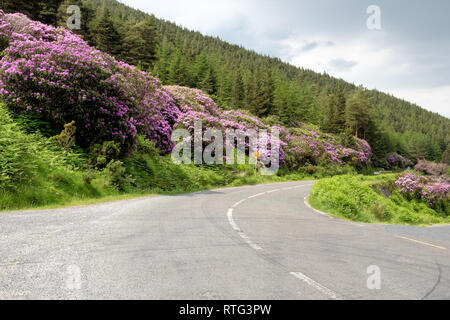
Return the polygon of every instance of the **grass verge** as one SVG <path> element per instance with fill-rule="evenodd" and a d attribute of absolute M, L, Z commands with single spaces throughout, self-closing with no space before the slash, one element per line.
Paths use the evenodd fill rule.
<path fill-rule="evenodd" d="M 383 191 L 386 186 L 392 185 L 398 175 L 395 174 L 389 174 L 377 176 L 365 176 L 359 175 L 355 176 L 347 175 L 328 178 L 319 181 L 313 188 L 309 200 L 310 204 L 315 208 L 337 217 L 357 222 L 370 223 L 400 224 L 403 225 L 427 225 L 445 223 L 450 223 L 450 215 L 447 213 L 437 212 L 418 199 L 409 200 L 404 197 L 396 190 L 391 189 L 388 195 L 383 194 Z"/>

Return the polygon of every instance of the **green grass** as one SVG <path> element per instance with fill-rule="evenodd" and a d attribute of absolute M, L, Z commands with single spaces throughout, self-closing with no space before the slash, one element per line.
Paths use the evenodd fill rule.
<path fill-rule="evenodd" d="M 310 204 L 315 208 L 331 214 L 335 216 L 357 222 L 414 225 L 427 225 L 443 223 L 450 223 L 450 217 L 448 213 L 437 212 L 419 200 L 408 200 L 392 187 L 393 182 L 397 176 L 396 174 L 388 174 L 375 177 L 371 176 L 352 176 L 348 175 L 329 178 L 324 179 L 318 182 L 313 188 L 309 200 Z M 385 196 L 382 191 L 383 191 L 389 190 Z"/>

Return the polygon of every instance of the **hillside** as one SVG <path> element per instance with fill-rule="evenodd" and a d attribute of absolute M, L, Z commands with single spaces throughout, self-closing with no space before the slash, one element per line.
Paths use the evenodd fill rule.
<path fill-rule="evenodd" d="M 39 2 L 24 3 L 15 1 L 3 1 L 3 8 L 11 12 L 20 11 L 30 15 L 34 19 L 50 23 L 64 25 L 67 18 L 64 10 L 69 3 L 79 5 L 84 13 L 80 33 L 90 43 L 122 60 L 152 72 L 163 84 L 178 85 L 202 89 L 213 97 L 221 107 L 246 110 L 255 115 L 289 127 L 296 127 L 302 122 L 318 125 L 325 132 L 341 134 L 349 130 L 367 140 L 372 146 L 375 165 L 383 166 L 388 155 L 392 153 L 398 153 L 414 161 L 419 158 L 439 161 L 448 159 L 450 141 L 450 120 L 402 100 L 381 92 L 364 90 L 367 101 L 363 110 L 356 105 L 353 119 L 349 119 L 346 104 L 362 89 L 355 85 L 330 76 L 295 67 L 276 58 L 268 57 L 235 45 L 184 28 L 131 8 L 114 0 L 78 0 L 74 1 L 51 1 L 44 9 Z"/>
<path fill-rule="evenodd" d="M 21 13 L 7 14 L 0 12 L 0 41 L 3 47 L 0 63 L 0 163 L 0 209 L 68 203 L 75 200 L 118 196 L 124 194 L 146 194 L 150 192 L 183 192 L 218 186 L 319 177 L 370 169 L 371 149 L 367 142 L 354 136 L 336 135 L 321 132 L 317 126 L 302 124 L 295 128 L 281 127 L 270 118 L 261 119 L 245 111 L 223 109 L 203 91 L 186 87 L 162 85 L 159 79 L 92 47 L 79 36 L 63 28 L 57 28 L 31 20 Z M 254 165 L 248 164 L 211 165 L 203 166 L 177 166 L 169 155 L 175 147 L 171 137 L 175 129 L 184 129 L 191 133 L 197 120 L 203 120 L 203 135 L 210 129 L 225 131 L 238 130 L 246 134 L 263 129 L 271 133 L 260 141 L 269 144 L 267 149 L 260 149 L 263 158 L 270 155 L 275 145 L 281 145 L 279 162 L 283 167 L 276 176 L 255 177 Z M 245 145 L 246 158 L 250 157 L 250 143 Z M 271 136 L 274 128 L 280 132 L 279 138 Z M 208 147 L 209 139 L 203 138 L 203 148 Z"/>
<path fill-rule="evenodd" d="M 151 17 L 154 21 L 160 42 L 158 58 L 153 69 L 154 73 L 165 83 L 183 85 L 200 88 L 217 97 L 219 104 L 248 110 L 259 116 L 276 115 L 285 125 L 292 126 L 298 121 L 320 125 L 323 130 L 326 126 L 327 97 L 342 88 L 346 97 L 350 97 L 357 86 L 327 75 L 295 67 L 276 58 L 267 57 L 241 47 L 178 26 L 174 23 Z M 411 158 L 425 158 L 438 161 L 450 143 L 450 120 L 437 114 L 424 110 L 418 106 L 375 90 L 367 92 L 373 103 L 373 117 L 377 127 L 373 137 L 368 138 L 375 149 L 374 153 L 382 158 L 392 151 Z M 93 8 L 101 8 L 103 3 L 111 12 L 120 31 L 120 21 L 142 21 L 149 18 L 148 14 L 130 8 L 113 0 L 89 0 Z M 264 82 L 258 84 L 258 80 L 272 77 L 274 90 L 265 94 L 267 86 Z M 274 98 L 266 105 L 259 102 L 270 96 Z"/>

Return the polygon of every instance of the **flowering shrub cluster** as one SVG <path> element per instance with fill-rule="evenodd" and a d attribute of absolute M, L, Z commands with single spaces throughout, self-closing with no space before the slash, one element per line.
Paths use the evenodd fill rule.
<path fill-rule="evenodd" d="M 174 101 L 157 80 L 147 73 L 141 72 L 134 67 L 116 60 L 112 57 L 91 47 L 80 37 L 63 28 L 56 28 L 32 21 L 22 14 L 5 14 L 0 11 L 0 39 L 9 43 L 0 62 L 0 95 L 12 109 L 22 112 L 38 113 L 60 127 L 74 120 L 77 128 L 77 139 L 80 144 L 91 145 L 96 142 L 112 140 L 121 144 L 123 152 L 128 152 L 134 144 L 135 138 L 138 133 L 144 134 L 162 150 L 168 152 L 173 148 L 171 141 L 172 128 L 178 117 L 179 111 Z"/>
<path fill-rule="evenodd" d="M 416 166 L 415 165 L 415 170 L 420 171 L 429 175 L 438 176 L 443 175 L 447 173 L 450 167 L 449 165 L 442 163 L 437 163 L 429 161 L 423 160 L 419 160 Z"/>
<path fill-rule="evenodd" d="M 180 110 L 180 115 L 174 129 L 186 129 L 193 134 L 195 129 L 195 121 L 201 121 L 203 134 L 207 131 L 212 129 L 220 131 L 224 135 L 229 131 L 233 131 L 237 133 L 248 134 L 252 129 L 257 135 L 260 130 L 267 130 L 268 134 L 266 138 L 259 139 L 260 146 L 267 146 L 267 150 L 258 150 L 262 153 L 262 157 L 270 157 L 271 153 L 271 140 L 274 139 L 270 135 L 272 129 L 278 129 L 280 132 L 280 137 L 287 132 L 286 129 L 278 127 L 270 127 L 257 118 L 244 112 L 235 110 L 224 111 L 207 95 L 200 90 L 177 86 L 167 86 L 166 89 L 175 100 Z M 286 144 L 282 139 L 274 140 L 280 144 L 280 164 L 284 163 L 284 152 L 283 148 Z M 224 139 L 224 149 L 227 143 L 236 143 L 236 140 L 228 141 Z M 249 141 L 245 141 L 246 151 L 249 151 Z"/>
<path fill-rule="evenodd" d="M 450 184 L 448 179 L 443 176 L 437 177 L 428 177 L 411 173 L 407 173 L 396 180 L 395 185 L 400 191 L 402 193 L 410 197 L 415 197 L 423 200 L 427 202 L 430 206 L 434 206 L 438 203 L 449 200 L 449 194 Z"/>
<path fill-rule="evenodd" d="M 386 159 L 386 168 L 390 169 L 393 168 L 397 167 L 398 168 L 404 168 L 412 164 L 411 163 L 409 160 L 402 156 L 396 153 L 391 153 Z"/>
<path fill-rule="evenodd" d="M 347 148 L 338 143 L 333 135 L 321 133 L 310 126 L 305 126 L 302 128 L 291 129 L 287 139 L 286 157 L 288 166 L 293 168 L 307 164 L 312 164 L 316 165 L 322 162 L 329 164 L 341 164 L 346 163 L 356 165 L 366 164 L 370 162 L 370 158 L 372 154 L 369 144 L 365 141 L 360 139 L 356 139 L 357 149 Z"/>

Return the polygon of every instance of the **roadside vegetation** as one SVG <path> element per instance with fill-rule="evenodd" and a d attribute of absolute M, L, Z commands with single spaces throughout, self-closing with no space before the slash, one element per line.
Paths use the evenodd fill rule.
<path fill-rule="evenodd" d="M 254 176 L 254 166 L 246 165 L 213 166 L 195 165 L 187 166 L 174 164 L 170 156 L 163 156 L 153 143 L 141 136 L 138 137 L 135 150 L 129 157 L 118 160 L 111 160 L 117 147 L 110 143 L 98 146 L 90 154 L 79 148 L 63 148 L 58 141 L 62 134 L 47 138 L 39 132 L 27 133 L 27 129 L 37 124 L 33 121 L 13 118 L 4 104 L 0 105 L 0 210 L 11 210 L 84 204 L 105 201 L 111 201 L 153 194 L 171 194 L 196 191 L 219 187 L 236 186 L 309 179 L 315 179 L 327 174 L 326 168 L 320 168 L 311 173 L 306 171 L 293 173 L 282 171 L 279 176 Z"/>
<path fill-rule="evenodd" d="M 313 188 L 309 201 L 313 207 L 338 217 L 358 222 L 371 223 L 403 224 L 416 225 L 426 225 L 444 223 L 450 223 L 449 175 L 431 176 L 417 171 L 410 171 L 399 174 L 388 174 L 377 176 L 364 176 L 360 175 L 354 176 L 347 175 L 334 177 L 321 180 Z"/>

